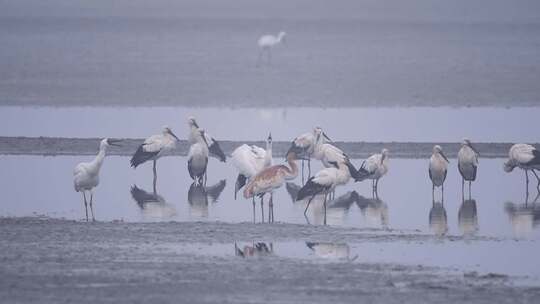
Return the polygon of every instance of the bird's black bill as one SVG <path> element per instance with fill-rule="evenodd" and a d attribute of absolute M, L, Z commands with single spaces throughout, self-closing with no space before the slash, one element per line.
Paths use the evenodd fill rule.
<path fill-rule="evenodd" d="M 107 142 L 108 145 L 113 146 L 122 146 L 119 144 L 117 144 L 121 142 L 121 140 L 117 139 L 108 139 Z"/>
<path fill-rule="evenodd" d="M 167 132 L 172 136 L 178 141 L 180 141 L 180 139 L 170 130 Z"/>
<path fill-rule="evenodd" d="M 440 155 L 447 161 L 445 162 L 449 163 L 449 160 L 448 159 L 442 151 L 441 150 Z"/>
<path fill-rule="evenodd" d="M 325 139 L 331 142 L 333 141 L 326 135 L 327 134 L 323 132 L 322 134 Z"/>

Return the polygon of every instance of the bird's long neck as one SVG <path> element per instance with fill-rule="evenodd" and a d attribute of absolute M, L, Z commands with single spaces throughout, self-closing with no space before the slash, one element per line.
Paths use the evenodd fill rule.
<path fill-rule="evenodd" d="M 296 177 L 298 174 L 298 167 L 295 161 L 295 158 L 291 156 L 290 155 L 287 159 L 289 166 L 290 166 L 290 170 L 288 170 L 287 175 L 287 179 L 291 179 L 296 178 Z"/>
<path fill-rule="evenodd" d="M 93 168 L 95 168 L 96 171 L 99 171 L 101 167 L 104 160 L 106 154 L 106 150 L 105 148 L 101 148 L 99 152 L 95 158 L 91 163 Z"/>
<path fill-rule="evenodd" d="M 271 142 L 267 142 L 266 147 L 265 159 L 265 163 L 271 165 L 272 161 L 272 144 Z"/>

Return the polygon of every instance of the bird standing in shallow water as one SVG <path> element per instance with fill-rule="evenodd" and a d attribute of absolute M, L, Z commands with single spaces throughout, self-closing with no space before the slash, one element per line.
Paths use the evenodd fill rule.
<path fill-rule="evenodd" d="M 222 150 L 220 146 L 218 141 L 214 138 L 207 132 L 205 131 L 204 136 L 208 147 L 209 155 L 217 159 L 222 162 L 226 162 L 226 156 Z M 188 117 L 188 124 L 190 131 L 188 138 L 189 144 L 193 144 L 197 142 L 198 133 L 200 128 L 199 125 L 194 117 Z"/>
<path fill-rule="evenodd" d="M 534 146 L 527 144 L 515 144 L 510 148 L 509 153 L 509 158 L 504 164 L 504 168 L 505 172 L 511 172 L 516 166 L 525 171 L 526 179 L 526 192 L 528 197 L 528 186 L 529 182 L 528 171 L 532 171 L 538 181 L 537 188 L 540 193 L 540 178 L 534 170 L 540 170 L 540 152 Z"/>
<path fill-rule="evenodd" d="M 305 133 L 297 137 L 292 141 L 290 149 L 293 149 L 301 159 L 302 163 L 302 184 L 304 184 L 304 160 L 307 160 L 308 166 L 308 178 L 311 177 L 311 171 L 310 160 L 314 152 L 317 136 L 322 136 L 321 144 L 331 142 L 330 138 L 324 133 L 320 127 L 316 127 L 313 131 L 309 133 Z"/>
<path fill-rule="evenodd" d="M 93 161 L 80 163 L 76 166 L 73 173 L 74 177 L 74 187 L 76 192 L 82 192 L 85 207 L 86 217 L 86 221 L 88 221 L 88 205 L 86 197 L 86 191 L 90 192 L 90 205 L 92 220 L 95 221 L 93 206 L 93 190 L 99 183 L 99 175 L 102 164 L 106 155 L 106 151 L 109 146 L 118 146 L 117 144 L 119 140 L 105 138 L 100 143 L 99 152 Z"/>
<path fill-rule="evenodd" d="M 195 143 L 191 144 L 188 154 L 188 171 L 190 176 L 194 181 L 195 185 L 201 185 L 206 184 L 206 176 L 208 160 L 209 152 L 208 147 L 205 136 L 205 131 L 202 129 L 198 129 L 198 136 L 195 136 Z"/>
<path fill-rule="evenodd" d="M 434 201 L 434 195 L 435 187 L 441 187 L 442 195 L 444 199 L 444 182 L 446 178 L 447 174 L 447 169 L 449 162 L 447 158 L 444 154 L 441 147 L 438 145 L 433 146 L 433 153 L 430 159 L 429 166 L 429 176 L 432 182 L 432 197 Z"/>
<path fill-rule="evenodd" d="M 462 193 L 463 195 L 465 181 L 469 181 L 469 196 L 471 192 L 471 182 L 475 181 L 477 173 L 479 152 L 474 148 L 469 139 L 464 139 L 461 145 L 461 147 L 458 153 L 458 169 L 462 177 Z"/>
<path fill-rule="evenodd" d="M 259 48 L 259 52 L 256 65 L 258 66 L 262 59 L 264 52 L 268 53 L 267 54 L 268 64 L 272 63 L 271 62 L 271 49 L 277 45 L 283 42 L 285 42 L 286 33 L 282 31 L 277 36 L 271 35 L 264 35 L 259 38 L 257 42 Z"/>
<path fill-rule="evenodd" d="M 383 148 L 380 154 L 375 154 L 366 159 L 361 166 L 358 171 L 358 176 L 357 181 L 360 181 L 364 179 L 372 179 L 372 193 L 377 195 L 378 185 L 379 179 L 384 176 L 388 171 L 389 150 Z"/>
<path fill-rule="evenodd" d="M 130 161 L 131 167 L 135 168 L 146 161 L 153 160 L 153 173 L 154 177 L 153 182 L 153 189 L 156 194 L 157 174 L 157 169 L 156 167 L 157 159 L 171 152 L 175 149 L 178 138 L 169 127 L 164 126 L 161 134 L 153 135 L 148 138 L 140 145 Z"/>
<path fill-rule="evenodd" d="M 246 186 L 245 186 L 243 194 L 246 199 L 252 198 L 253 206 L 253 217 L 255 221 L 255 195 L 263 198 L 266 193 L 270 193 L 269 208 L 269 222 L 274 222 L 273 209 L 273 191 L 283 185 L 284 181 L 294 179 L 298 174 L 298 168 L 296 162 L 296 153 L 289 151 L 286 156 L 286 158 L 290 168 L 284 165 L 275 165 L 264 169 L 252 178 Z"/>
<path fill-rule="evenodd" d="M 271 166 L 273 161 L 272 154 L 272 138 L 270 133 L 266 142 L 266 150 L 254 145 L 250 146 L 244 144 L 234 150 L 231 156 L 233 165 L 236 167 L 239 172 L 235 185 L 234 196 L 236 200 L 237 193 L 246 183 L 251 178 L 264 169 Z M 263 201 L 261 197 L 261 208 L 262 218 L 264 219 Z"/>

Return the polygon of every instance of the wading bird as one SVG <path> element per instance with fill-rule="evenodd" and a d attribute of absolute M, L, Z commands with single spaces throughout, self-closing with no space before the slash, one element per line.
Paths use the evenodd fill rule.
<path fill-rule="evenodd" d="M 74 187 L 76 192 L 82 192 L 85 207 L 86 221 L 88 221 L 88 205 L 86 195 L 87 190 L 90 194 L 90 205 L 92 220 L 95 221 L 93 206 L 93 190 L 99 183 L 99 173 L 105 157 L 108 146 L 118 146 L 117 144 L 119 140 L 105 138 L 100 143 L 99 152 L 93 161 L 80 163 L 75 167 L 73 172 L 74 178 Z"/>
<path fill-rule="evenodd" d="M 442 191 L 442 195 L 444 198 L 444 182 L 446 178 L 447 174 L 447 169 L 449 162 L 447 158 L 444 154 L 441 147 L 438 145 L 433 146 L 433 153 L 430 159 L 429 166 L 429 176 L 432 182 L 432 197 L 434 198 L 435 187 L 441 187 Z"/>
<path fill-rule="evenodd" d="M 153 173 L 154 177 L 153 182 L 153 189 L 156 193 L 157 173 L 156 163 L 158 159 L 163 156 L 168 154 L 174 150 L 176 146 L 176 142 L 180 140 L 178 138 L 169 127 L 164 126 L 161 134 L 151 136 L 144 141 L 138 148 L 130 161 L 131 167 L 135 168 L 146 161 L 153 160 Z"/>
<path fill-rule="evenodd" d="M 217 159 L 222 162 L 226 162 L 226 156 L 222 150 L 217 140 L 208 134 L 208 132 L 205 132 L 205 139 L 208 146 L 209 155 Z M 189 144 L 193 144 L 197 142 L 199 126 L 194 117 L 188 117 L 188 124 L 190 131 L 188 138 Z"/>
<path fill-rule="evenodd" d="M 270 193 L 269 208 L 269 222 L 274 222 L 273 209 L 273 191 L 282 186 L 285 180 L 293 180 L 298 174 L 298 168 L 296 162 L 296 153 L 292 151 L 288 151 L 286 157 L 289 167 L 282 165 L 275 165 L 264 169 L 252 178 L 251 178 L 249 182 L 245 187 L 243 194 L 246 199 L 252 198 L 253 202 L 253 217 L 255 221 L 255 196 L 264 197 L 265 193 Z"/>
<path fill-rule="evenodd" d="M 346 184 L 351 179 L 350 169 L 346 163 L 341 163 L 333 162 L 334 167 L 322 169 L 309 179 L 303 187 L 299 191 L 295 200 L 302 200 L 309 197 L 308 202 L 304 211 L 304 214 L 307 218 L 307 211 L 314 197 L 320 194 L 324 195 L 324 199 L 323 203 L 324 209 L 324 224 L 326 224 L 326 219 L 327 197 L 337 186 Z"/>
<path fill-rule="evenodd" d="M 205 136 L 205 131 L 202 129 L 197 129 L 198 136 L 195 135 L 195 143 L 191 144 L 188 154 L 188 171 L 190 176 L 194 181 L 195 184 L 198 185 L 206 184 L 206 174 L 208 161 L 209 151 Z"/>
<path fill-rule="evenodd" d="M 302 185 L 304 182 L 304 160 L 307 160 L 308 164 L 308 178 L 311 177 L 311 168 L 310 163 L 311 157 L 314 152 L 316 140 L 317 136 L 322 136 L 322 143 L 331 142 L 330 138 L 324 133 L 320 127 L 316 127 L 311 133 L 305 133 L 295 138 L 291 143 L 291 147 L 297 154 L 302 161 Z"/>
<path fill-rule="evenodd" d="M 282 31 L 277 36 L 271 35 L 264 35 L 259 38 L 257 43 L 259 48 L 259 52 L 257 62 L 257 66 L 258 66 L 262 59 L 263 53 L 267 52 L 267 59 L 269 64 L 271 61 L 271 49 L 275 46 L 283 42 L 284 43 L 285 41 L 286 33 Z"/>
<path fill-rule="evenodd" d="M 377 194 L 378 186 L 378 180 L 388 172 L 389 151 L 383 148 L 380 154 L 374 154 L 364 161 L 358 171 L 358 176 L 357 180 L 360 181 L 364 179 L 372 179 L 372 192 Z"/>
<path fill-rule="evenodd" d="M 474 147 L 468 139 L 464 139 L 461 145 L 461 147 L 458 153 L 458 169 L 462 177 L 462 192 L 463 194 L 465 181 L 469 181 L 469 195 L 471 191 L 471 182 L 475 181 L 477 173 L 478 161 L 479 153 Z"/>
<path fill-rule="evenodd" d="M 509 153 L 509 158 L 504 164 L 504 170 L 507 172 L 511 172 L 516 166 L 525 171 L 526 181 L 526 190 L 528 195 L 528 186 L 529 182 L 528 171 L 532 171 L 538 181 L 537 188 L 540 193 L 540 179 L 535 170 L 540 170 L 540 152 L 534 146 L 526 144 L 515 144 L 510 148 Z"/>
<path fill-rule="evenodd" d="M 233 165 L 237 169 L 239 173 L 236 181 L 234 197 L 236 200 L 237 193 L 246 183 L 248 179 L 254 176 L 265 168 L 270 167 L 273 161 L 272 154 L 272 138 L 270 133 L 266 141 L 266 150 L 254 145 L 250 146 L 243 144 L 234 150 L 231 155 Z M 261 209 L 262 207 L 262 199 L 261 201 Z"/>

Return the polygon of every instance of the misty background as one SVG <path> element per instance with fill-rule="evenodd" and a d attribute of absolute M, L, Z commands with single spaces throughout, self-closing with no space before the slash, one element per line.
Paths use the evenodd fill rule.
<path fill-rule="evenodd" d="M 216 106 L 239 107 L 310 106 L 522 106 L 539 105 L 540 99 L 540 1 L 514 1 L 429 1 L 417 0 L 405 1 L 373 0 L 309 1 L 305 0 L 277 1 L 242 0 L 152 1 L 127 0 L 107 1 L 30 0 L 26 1 L 0 1 L 0 105 L 42 105 L 65 106 L 107 105 L 136 106 Z M 280 31 L 287 31 L 287 43 L 272 49 L 272 64 L 257 67 L 257 39 L 264 34 L 276 34 Z"/>

